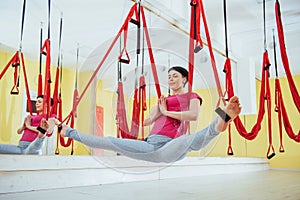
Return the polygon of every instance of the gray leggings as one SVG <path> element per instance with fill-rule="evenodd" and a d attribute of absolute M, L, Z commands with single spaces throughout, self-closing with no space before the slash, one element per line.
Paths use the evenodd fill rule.
<path fill-rule="evenodd" d="M 37 137 L 33 142 L 21 141 L 20 141 L 18 146 L 9 144 L 0 144 L 0 154 L 41 154 L 41 150 L 43 146 L 45 138 L 46 137 L 41 138 Z"/>
<path fill-rule="evenodd" d="M 102 137 L 85 134 L 81 133 L 74 129 L 68 128 L 66 132 L 66 136 L 82 143 L 90 147 L 114 151 L 131 158 L 153 162 L 163 162 L 168 163 L 176 161 L 181 159 L 185 157 L 188 152 L 194 150 L 199 150 L 206 146 L 213 138 L 219 134 L 215 129 L 217 118 L 212 123 L 202 130 L 199 131 L 194 134 L 189 134 L 183 135 L 177 138 L 173 139 L 169 137 L 157 134 L 149 136 L 145 141 L 128 139 L 123 139 L 112 137 Z"/>

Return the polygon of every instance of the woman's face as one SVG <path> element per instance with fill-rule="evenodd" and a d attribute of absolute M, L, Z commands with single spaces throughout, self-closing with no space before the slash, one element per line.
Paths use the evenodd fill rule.
<path fill-rule="evenodd" d="M 40 112 L 41 110 L 42 112 L 43 106 L 43 98 L 39 97 L 39 99 L 38 97 L 35 105 L 36 107 L 36 111 Z"/>
<path fill-rule="evenodd" d="M 182 76 L 182 74 L 174 70 L 171 70 L 168 75 L 168 84 L 170 88 L 172 91 L 176 91 L 180 89 L 183 89 L 184 83 L 186 82 L 186 78 Z"/>

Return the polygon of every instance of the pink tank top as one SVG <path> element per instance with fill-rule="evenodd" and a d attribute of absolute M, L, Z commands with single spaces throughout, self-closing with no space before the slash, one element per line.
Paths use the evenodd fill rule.
<path fill-rule="evenodd" d="M 21 141 L 25 141 L 30 142 L 34 141 L 37 137 L 38 136 L 38 132 L 32 131 L 28 129 L 25 129 L 23 132 L 22 136 L 20 140 Z M 43 117 L 43 115 L 34 115 L 32 116 L 31 117 L 31 126 L 38 127 Z M 51 117 L 56 117 L 56 115 L 51 115 Z"/>
<path fill-rule="evenodd" d="M 186 128 L 185 124 L 183 120 L 178 120 L 173 118 L 167 117 L 162 115 L 156 120 L 152 129 L 150 132 L 150 135 L 157 134 L 163 135 L 167 136 L 171 138 L 175 138 L 180 136 L 186 133 Z M 168 111 L 187 111 L 189 108 L 189 104 L 188 93 L 184 93 L 184 94 L 173 95 L 166 98 L 167 108 Z M 202 104 L 202 100 L 200 96 L 199 95 L 195 93 L 191 93 L 190 99 L 199 99 L 200 103 L 200 105 Z"/>

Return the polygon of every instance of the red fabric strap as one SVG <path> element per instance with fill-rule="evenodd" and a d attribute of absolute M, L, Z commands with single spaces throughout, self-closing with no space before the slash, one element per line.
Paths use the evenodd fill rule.
<path fill-rule="evenodd" d="M 56 75 L 54 88 L 53 97 L 53 106 L 52 104 L 51 114 L 53 114 L 57 115 L 58 105 L 58 98 L 59 82 L 59 77 L 60 71 L 58 66 L 56 70 Z"/>
<path fill-rule="evenodd" d="M 275 111 L 277 112 L 278 116 L 279 133 L 280 141 L 280 145 L 279 152 L 284 152 L 283 142 L 281 141 L 283 141 L 282 136 L 282 122 L 281 105 L 280 101 L 282 101 L 279 99 L 283 98 L 281 96 L 280 83 L 278 78 L 276 78 L 275 81 Z"/>
<path fill-rule="evenodd" d="M 260 90 L 259 103 L 258 117 L 256 123 L 248 134 L 246 130 L 239 117 L 238 115 L 234 120 L 235 125 L 237 130 L 241 136 L 249 140 L 253 140 L 258 134 L 261 128 L 261 123 L 264 116 L 265 111 L 264 104 L 265 100 L 267 100 L 268 118 L 268 129 L 269 145 L 267 153 L 267 157 L 270 159 L 271 158 L 275 155 L 274 150 L 274 148 L 272 144 L 271 117 L 271 99 L 269 81 L 269 70 L 270 62 L 269 60 L 267 51 L 265 51 L 263 55 L 262 72 L 261 86 Z M 224 66 L 224 72 L 226 72 L 226 87 L 228 98 L 229 99 L 234 95 L 233 84 L 232 86 L 231 72 L 230 59 L 227 59 Z M 271 150 L 272 150 L 272 154 L 269 154 Z"/>
<path fill-rule="evenodd" d="M 118 134 L 123 138 L 130 138 L 129 130 L 127 122 L 126 112 L 125 105 L 124 97 L 123 84 L 124 83 L 120 82 L 118 84 L 118 91 L 117 89 L 118 95 L 117 114 L 116 119 L 117 117 Z"/>
<path fill-rule="evenodd" d="M 300 97 L 297 90 L 295 83 L 294 83 L 292 75 L 289 68 L 289 64 L 288 57 L 286 51 L 285 45 L 284 34 L 281 17 L 280 9 L 280 5 L 278 1 L 279 0 L 277 0 L 275 4 L 275 8 L 276 18 L 277 28 L 279 43 L 282 61 L 286 74 L 288 81 L 292 97 L 293 97 L 294 104 L 295 104 L 298 110 L 299 113 L 300 111 Z"/>
<path fill-rule="evenodd" d="M 265 82 L 266 76 L 268 79 L 268 69 L 267 71 L 265 67 L 269 64 L 267 63 L 268 59 L 267 60 L 268 55 L 266 51 L 263 56 L 262 75 L 261 85 L 260 92 L 259 101 L 259 105 L 258 116 L 256 124 L 253 127 L 249 133 L 247 132 L 240 119 L 239 116 L 234 119 L 234 122 L 237 129 L 240 135 L 245 138 L 249 140 L 253 140 L 258 134 L 261 128 L 261 123 L 264 116 L 265 110 L 264 106 L 265 94 Z M 228 96 L 228 98 L 231 98 L 231 96 Z M 230 93 L 233 94 L 233 93 L 234 92 Z"/>
<path fill-rule="evenodd" d="M 161 93 L 159 82 L 158 76 L 156 68 L 156 64 L 155 63 L 153 54 L 152 50 L 152 46 L 150 41 L 150 37 L 149 34 L 145 17 L 143 5 L 142 7 L 141 5 L 140 10 L 142 16 L 143 24 L 143 29 L 145 34 L 146 40 L 147 45 L 150 59 L 152 72 L 156 89 L 158 99 L 159 97 L 160 99 Z"/>
<path fill-rule="evenodd" d="M 107 58 L 111 51 L 121 34 L 125 27 L 128 23 L 134 12 L 136 8 L 137 4 L 134 4 L 131 8 L 127 17 L 124 23 L 120 29 L 116 36 L 107 50 L 104 56 L 100 62 L 84 88 L 80 96 L 79 96 L 77 101 L 74 107 L 77 107 L 87 90 L 90 86 L 92 82 L 96 76 L 103 64 Z"/>
<path fill-rule="evenodd" d="M 27 100 L 27 104 L 29 109 L 30 115 L 32 115 L 32 107 L 30 95 L 28 83 L 26 69 L 24 60 L 24 56 L 22 52 L 20 52 L 22 65 L 23 72 L 25 85 L 26 91 Z"/>
<path fill-rule="evenodd" d="M 221 86 L 217 70 L 215 59 L 213 52 L 213 50 L 212 46 L 209 32 L 207 23 L 203 5 L 202 0 L 199 0 L 200 6 L 200 10 L 203 20 L 205 32 L 207 40 L 209 50 L 211 61 L 212 66 L 215 80 L 218 93 L 219 97 L 222 98 L 223 103 L 225 106 L 225 101 L 222 95 L 223 95 Z"/>
<path fill-rule="evenodd" d="M 9 62 L 7 64 L 2 71 L 0 75 L 0 81 L 10 66 L 11 65 L 15 63 L 16 59 L 18 59 L 18 50 L 13 56 Z"/>
<path fill-rule="evenodd" d="M 282 96 L 280 84 L 279 80 L 277 80 L 276 85 L 279 96 L 278 101 L 279 108 L 278 112 L 280 111 L 283 121 L 284 126 L 288 136 L 295 141 L 299 143 L 300 141 L 300 131 L 299 129 L 298 134 L 295 134 L 290 123 L 287 112 L 286 111 L 285 104 L 284 106 L 284 101 L 282 100 Z"/>
<path fill-rule="evenodd" d="M 32 107 L 29 90 L 28 82 L 27 77 L 25 64 L 24 60 L 24 56 L 22 52 L 21 51 L 17 51 L 10 60 L 2 71 L 0 75 L 0 81 L 11 64 L 13 66 L 15 67 L 14 74 L 14 85 L 11 91 L 12 92 L 16 89 L 17 93 L 19 91 L 18 88 L 17 82 L 18 74 L 18 67 L 20 67 L 20 60 L 19 56 L 21 56 L 22 67 L 24 78 L 26 93 L 27 99 L 27 103 L 29 110 L 31 116 L 32 114 Z"/>
<path fill-rule="evenodd" d="M 15 65 L 17 66 L 14 66 L 14 77 L 13 75 L 14 80 L 14 84 L 12 88 L 10 93 L 13 94 L 19 94 L 18 81 L 19 75 L 18 70 L 19 72 L 18 68 L 19 70 L 19 65 Z"/>
<path fill-rule="evenodd" d="M 146 97 L 146 84 L 145 77 L 143 76 L 141 76 L 139 82 L 139 87 L 140 103 L 142 108 L 141 119 L 142 138 L 140 139 L 144 140 L 145 136 L 144 127 L 144 122 L 143 124 L 145 115 L 144 111 L 145 112 L 147 110 Z"/>
<path fill-rule="evenodd" d="M 50 88 L 51 78 L 51 74 L 50 70 L 51 64 L 50 45 L 50 40 L 48 39 L 46 39 L 43 46 L 42 47 L 41 52 L 45 52 L 46 54 L 46 65 L 45 72 L 44 89 L 44 93 L 43 110 L 43 114 L 45 114 L 47 119 L 49 118 L 51 110 L 50 111 L 51 99 L 50 93 L 51 94 Z"/>

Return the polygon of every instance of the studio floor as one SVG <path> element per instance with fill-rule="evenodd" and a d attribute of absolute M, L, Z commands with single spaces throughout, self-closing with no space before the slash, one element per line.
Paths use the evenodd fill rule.
<path fill-rule="evenodd" d="M 72 200 L 97 200 L 101 199 L 108 200 L 180 200 L 198 200 L 202 199 L 209 200 L 213 199 L 218 200 L 222 199 L 235 200 L 253 199 L 258 200 L 300 200 L 300 172 L 296 171 L 274 170 L 262 170 L 264 171 L 249 172 L 219 175 L 205 175 L 197 177 L 181 178 L 151 181 L 136 182 L 116 184 L 109 184 L 92 186 L 45 190 L 4 194 L 0 194 L 0 200 L 23 200 L 32 199 L 51 200 L 55 199 Z"/>

